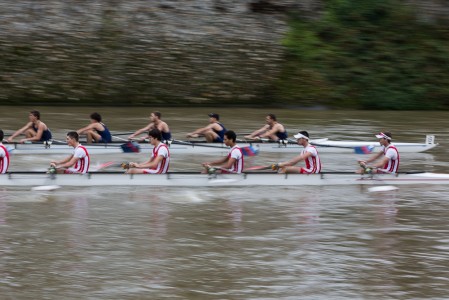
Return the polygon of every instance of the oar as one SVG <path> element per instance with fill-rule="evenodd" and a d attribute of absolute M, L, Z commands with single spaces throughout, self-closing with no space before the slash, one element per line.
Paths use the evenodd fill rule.
<path fill-rule="evenodd" d="M 244 169 L 243 172 L 253 171 L 266 170 L 273 170 L 273 171 L 277 169 L 278 167 L 275 166 L 278 164 L 269 164 L 271 165 L 259 166 L 255 166 Z"/>
<path fill-rule="evenodd" d="M 184 141 L 178 140 L 174 140 L 173 139 L 172 144 L 186 145 L 194 147 L 205 147 L 221 149 L 227 150 L 230 147 L 225 146 L 224 147 L 222 143 L 214 143 L 200 142 Z"/>
<path fill-rule="evenodd" d="M 115 136 L 120 135 L 130 135 L 134 133 L 134 130 L 133 132 L 129 131 L 126 131 L 122 132 L 111 132 L 111 135 Z"/>
<path fill-rule="evenodd" d="M 50 167 L 46 173 L 48 173 L 48 179 L 45 180 L 45 183 L 49 182 L 48 183 L 40 186 L 32 187 L 31 190 L 34 191 L 52 191 L 61 188 L 61 186 L 52 184 L 50 184 L 52 179 L 54 178 L 56 170 L 56 168 L 52 167 Z"/>
<path fill-rule="evenodd" d="M 88 171 L 90 172 L 97 172 L 105 169 L 111 167 L 117 167 L 121 166 L 121 163 L 116 162 L 112 161 L 108 161 L 110 162 L 107 162 L 100 164 L 99 165 L 94 167 L 93 170 Z"/>
<path fill-rule="evenodd" d="M 315 146 L 326 148 L 336 148 L 351 149 L 353 150 L 355 154 L 371 154 L 375 147 L 373 145 L 357 146 L 345 146 L 329 145 L 317 143 L 312 143 L 314 142 L 310 143 Z"/>
<path fill-rule="evenodd" d="M 113 135 L 112 134 L 112 138 L 114 138 L 121 141 L 125 141 L 128 142 L 129 140 L 130 139 L 126 139 Z"/>
<path fill-rule="evenodd" d="M 238 172 L 232 171 L 223 167 L 216 166 L 212 166 L 206 165 L 208 166 L 204 166 L 204 167 L 207 171 L 208 174 L 215 174 L 217 170 L 226 171 L 224 172 L 236 174 Z"/>
<path fill-rule="evenodd" d="M 387 186 L 380 186 L 370 187 L 366 190 L 370 193 L 373 192 L 384 192 L 398 190 L 399 188 L 395 186 L 389 185 L 385 185 Z"/>
<path fill-rule="evenodd" d="M 48 184 L 49 185 L 44 185 L 33 187 L 30 189 L 33 191 L 52 191 L 61 188 L 61 186 Z M 121 163 L 110 161 L 111 162 L 106 162 L 99 165 L 93 168 L 93 170 L 89 172 L 97 172 L 106 168 L 116 166 L 120 166 Z M 47 172 L 50 178 L 46 181 L 51 181 L 52 177 L 56 175 L 57 174 L 53 173 L 55 170 L 54 168 L 50 168 Z M 49 174 L 50 170 L 52 170 L 51 173 L 50 172 Z"/>

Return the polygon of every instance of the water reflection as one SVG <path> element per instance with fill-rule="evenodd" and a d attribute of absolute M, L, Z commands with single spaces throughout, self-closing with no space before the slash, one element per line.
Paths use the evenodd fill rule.
<path fill-rule="evenodd" d="M 447 216 L 449 189 L 444 186 L 410 186 L 383 193 L 369 193 L 366 188 L 357 186 L 217 188 L 136 188 L 116 187 L 64 188 L 51 193 L 33 193 L 27 188 L 1 188 L 0 195 L 0 288 L 2 294 L 14 299 L 49 298 L 74 299 L 80 298 L 109 299 L 286 299 L 310 298 L 315 299 L 371 299 L 426 298 L 443 299 L 447 297 L 449 220 Z M 367 139 L 386 124 L 401 141 L 420 142 L 426 133 L 435 133 L 441 145 L 430 153 L 401 155 L 401 168 L 405 171 L 429 170 L 446 172 L 449 166 L 447 151 L 447 113 L 408 112 L 375 114 L 371 112 L 308 112 L 288 110 L 273 110 L 288 128 L 307 129 L 314 135 L 338 139 Z M 210 109 L 175 109 L 160 109 L 177 135 L 200 126 Z M 112 129 L 129 130 L 138 128 L 149 113 L 140 109 L 124 109 L 105 108 L 102 112 Z M 267 114 L 265 110 L 223 108 L 219 113 L 231 126 L 249 129 L 260 127 L 260 116 Z M 75 127 L 92 108 L 76 108 L 62 115 L 59 108 L 47 108 L 54 113 L 46 114 L 46 119 L 52 128 Z M 358 156 L 349 154 L 335 155 L 321 154 L 327 171 L 354 171 Z M 14 168 L 19 171 L 31 166 L 37 170 L 48 165 L 49 157 L 15 156 Z M 204 158 L 190 155 L 173 159 L 173 169 L 196 170 Z M 260 165 L 285 159 L 281 154 L 262 154 L 247 160 L 248 165 Z M 14 108 L 5 115 L 5 122 L 13 128 L 19 126 L 13 117 L 22 108 Z M 92 161 L 131 159 L 131 154 L 118 156 L 97 156 Z"/>

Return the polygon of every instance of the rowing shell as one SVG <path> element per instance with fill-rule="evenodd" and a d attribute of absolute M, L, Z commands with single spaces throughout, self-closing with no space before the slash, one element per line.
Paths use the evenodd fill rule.
<path fill-rule="evenodd" d="M 266 173 L 220 174 L 205 174 L 184 172 L 161 174 L 128 174 L 113 172 L 101 172 L 85 174 L 48 174 L 41 172 L 11 172 L 0 176 L 0 186 L 125 186 L 159 186 L 182 187 L 233 186 L 317 186 L 340 185 L 423 185 L 449 184 L 449 174 L 433 173 L 409 173 L 364 175 L 342 172 L 314 174 L 288 174 Z"/>
<path fill-rule="evenodd" d="M 336 141 L 325 139 L 319 139 L 317 140 L 311 140 L 311 144 L 315 145 L 319 153 L 354 153 L 365 154 L 380 151 L 382 146 L 377 142 L 345 141 Z M 219 143 L 189 142 L 175 141 L 169 145 L 171 154 L 226 154 L 229 148 L 223 144 Z M 11 154 L 25 154 L 29 155 L 38 154 L 69 154 L 73 153 L 73 149 L 67 145 L 54 143 L 49 147 L 43 144 L 34 143 L 32 144 L 5 144 Z M 303 147 L 291 142 L 284 143 L 266 142 L 250 142 L 252 143 L 238 142 L 239 147 L 251 147 L 256 151 L 263 153 L 300 153 Z M 425 143 L 394 143 L 400 153 L 416 153 L 428 151 L 437 146 L 433 135 L 427 135 Z M 116 154 L 124 152 L 120 146 L 123 142 L 118 143 L 115 142 L 108 144 L 85 145 L 90 154 Z M 153 146 L 147 143 L 139 145 L 142 152 L 150 152 Z"/>

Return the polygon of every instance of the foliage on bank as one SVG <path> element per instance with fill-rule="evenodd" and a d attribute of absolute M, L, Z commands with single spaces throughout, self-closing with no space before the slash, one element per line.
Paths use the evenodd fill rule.
<path fill-rule="evenodd" d="M 327 0 L 322 18 L 318 20 L 303 20 L 300 15 L 291 16 L 291 29 L 284 41 L 287 51 L 285 62 L 282 73 L 276 84 L 276 96 L 281 102 L 299 105 L 325 105 L 335 107 L 346 107 L 366 109 L 449 109 L 449 30 L 447 22 L 443 20 L 434 24 L 425 24 L 417 21 L 415 12 L 409 7 L 396 0 L 365 0 L 361 1 L 339 0 Z"/>

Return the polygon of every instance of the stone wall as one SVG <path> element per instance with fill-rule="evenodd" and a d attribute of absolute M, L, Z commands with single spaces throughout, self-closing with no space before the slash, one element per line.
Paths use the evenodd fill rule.
<path fill-rule="evenodd" d="M 0 61 L 0 104 L 41 101 L 48 103 L 84 103 L 94 101 L 109 104 L 176 104 L 253 103 L 263 98 L 269 99 L 267 92 L 279 73 L 284 54 L 281 41 L 287 29 L 286 13 L 293 10 L 300 11 L 306 18 L 318 18 L 323 4 L 318 0 L 181 0 L 129 0 L 125 1 L 109 0 L 71 1 L 39 0 L 2 0 L 0 14 L 0 50 L 3 57 Z"/>

